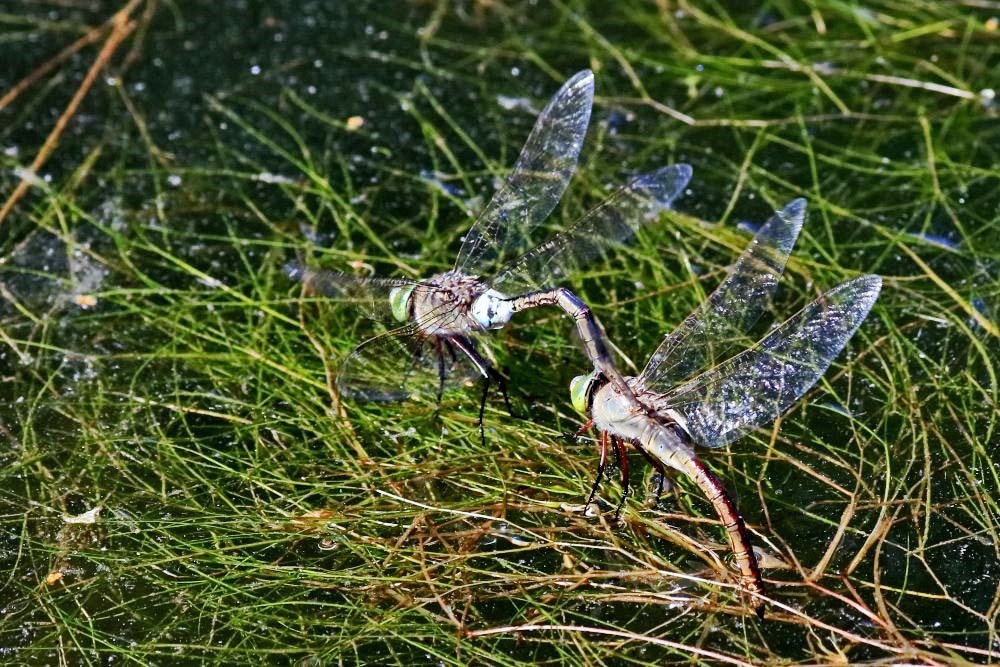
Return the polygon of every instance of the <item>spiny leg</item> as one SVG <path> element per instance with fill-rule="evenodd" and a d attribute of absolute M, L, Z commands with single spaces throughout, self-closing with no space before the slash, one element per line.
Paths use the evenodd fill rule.
<path fill-rule="evenodd" d="M 486 445 L 484 421 L 485 409 L 491 383 L 491 375 L 487 374 L 484 378 L 478 413 L 478 421 L 481 438 L 481 445 L 485 448 Z"/>
<path fill-rule="evenodd" d="M 507 409 L 512 414 L 506 387 L 506 380 L 493 368 L 489 362 L 478 353 L 471 339 L 461 336 L 455 336 L 447 339 L 451 344 L 464 353 L 467 357 L 476 367 L 484 379 L 484 389 L 481 397 L 478 418 L 482 444 L 485 448 L 485 434 L 484 421 L 485 407 L 491 383 L 496 382 L 499 386 L 505 401 Z"/>
<path fill-rule="evenodd" d="M 427 346 L 427 339 L 423 337 L 418 337 L 412 354 L 409 367 L 406 370 L 404 374 L 408 377 L 417 368 L 421 365 Z M 437 348 L 438 342 L 435 339 L 435 351 Z"/>
<path fill-rule="evenodd" d="M 656 491 L 654 495 L 654 502 L 659 503 L 664 489 L 665 483 L 666 478 L 665 471 L 661 470 L 656 470 L 657 480 L 657 486 Z"/>
<path fill-rule="evenodd" d="M 445 351 L 448 352 L 454 362 L 455 358 L 454 349 L 447 338 L 435 337 L 435 350 L 437 358 L 438 376 L 439 381 L 437 393 L 437 407 L 440 409 L 444 391 L 446 377 L 445 356 Z"/>
<path fill-rule="evenodd" d="M 626 502 L 630 486 L 629 469 L 626 449 L 622 439 L 612 435 L 611 440 L 612 450 L 617 464 L 619 468 L 622 487 L 622 496 L 615 512 L 615 522 L 619 522 L 621 512 Z"/>
<path fill-rule="evenodd" d="M 486 381 L 481 399 L 480 412 L 480 420 L 482 420 L 484 413 L 485 405 L 489 389 L 492 383 L 495 383 L 503 399 L 507 411 L 510 416 L 514 418 L 514 415 L 509 398 L 506 377 L 498 371 L 484 359 L 480 358 L 486 369 Z"/>
<path fill-rule="evenodd" d="M 649 454 L 642 448 L 638 448 L 644 457 L 654 469 L 658 476 L 657 490 L 655 496 L 655 501 L 659 503 L 663 491 L 667 475 L 665 466 L 657 459 Z"/>
<path fill-rule="evenodd" d="M 435 338 L 438 367 L 438 373 L 439 385 L 437 395 L 438 408 L 440 408 L 444 390 L 448 369 L 445 356 L 446 352 L 452 369 L 458 361 L 457 349 L 469 358 L 486 380 L 486 388 L 480 403 L 479 422 L 482 442 L 485 447 L 485 434 L 483 430 L 482 421 L 484 410 L 486 393 L 489 387 L 489 375 L 485 373 L 479 363 L 482 359 L 469 353 L 468 348 L 462 343 L 466 342 L 460 337 L 449 337 L 439 336 Z"/>
<path fill-rule="evenodd" d="M 608 454 L 608 433 L 602 431 L 599 449 L 599 457 L 596 476 L 592 485 L 590 493 L 584 507 L 584 512 L 594 500 L 597 491 L 606 469 Z"/>
<path fill-rule="evenodd" d="M 447 350 L 450 361 L 452 367 L 458 363 L 458 357 L 456 353 L 455 345 L 451 339 L 445 338 L 444 341 L 446 344 L 445 349 Z"/>
<path fill-rule="evenodd" d="M 460 339 L 452 337 L 442 337 L 435 338 L 438 342 L 438 361 L 439 381 L 438 402 L 442 399 L 445 382 L 449 368 L 453 369 L 458 362 L 459 358 L 456 352 L 456 348 L 466 354 L 465 349 L 460 343 Z M 447 352 L 449 363 L 446 367 L 444 352 Z M 481 370 L 475 360 L 470 357 L 470 360 L 477 366 L 477 370 Z"/>

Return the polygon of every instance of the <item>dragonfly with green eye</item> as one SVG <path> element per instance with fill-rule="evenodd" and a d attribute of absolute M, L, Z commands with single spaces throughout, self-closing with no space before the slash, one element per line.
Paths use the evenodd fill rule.
<path fill-rule="evenodd" d="M 724 525 L 740 576 L 738 581 L 762 619 L 764 585 L 744 521 L 723 483 L 699 460 L 694 446 L 718 448 L 734 441 L 756 427 L 769 423 L 790 408 L 823 374 L 867 316 L 881 289 L 881 278 L 866 274 L 831 289 L 743 351 L 745 335 L 770 305 L 772 296 L 805 217 L 805 201 L 799 198 L 774 215 L 761 228 L 719 287 L 660 344 L 639 376 L 625 379 L 640 406 L 598 375 L 577 376 L 570 385 L 574 408 L 590 416 L 587 427 L 593 425 L 601 434 L 601 457 L 589 504 L 604 474 L 609 442 L 616 459 L 625 463 L 625 442 L 633 445 L 663 477 L 668 467 L 687 475 L 707 496 Z M 622 464 L 622 484 L 628 492 L 627 467 Z"/>
<path fill-rule="evenodd" d="M 286 273 L 314 292 L 359 305 L 375 318 L 392 319 L 398 327 L 361 343 L 348 355 L 337 377 L 340 394 L 362 400 L 402 400 L 429 386 L 435 386 L 439 404 L 447 381 L 479 377 L 485 382 L 479 408 L 480 433 L 485 438 L 482 423 L 489 387 L 497 383 L 510 411 L 505 379 L 495 368 L 491 355 L 477 344 L 478 335 L 504 327 L 518 311 L 549 305 L 559 306 L 572 318 L 594 370 L 628 397 L 631 393 L 605 344 L 602 329 L 587 305 L 560 283 L 584 265 L 605 255 L 613 246 L 629 240 L 641 226 L 658 218 L 683 191 L 692 175 L 689 165 L 670 165 L 631 179 L 571 226 L 539 244 L 533 234 L 558 203 L 574 172 L 590 119 L 594 86 L 593 73 L 584 70 L 567 81 L 540 113 L 512 171 L 465 236 L 453 268 L 424 280 L 357 276 L 309 268 L 295 261 L 285 266 Z"/>

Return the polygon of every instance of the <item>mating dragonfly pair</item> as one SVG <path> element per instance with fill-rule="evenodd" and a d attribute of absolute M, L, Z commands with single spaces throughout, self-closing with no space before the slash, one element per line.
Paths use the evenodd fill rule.
<path fill-rule="evenodd" d="M 582 266 L 631 238 L 640 227 L 658 218 L 685 189 L 692 173 L 688 165 L 668 166 L 632 179 L 568 228 L 539 245 L 533 235 L 558 202 L 573 175 L 590 119 L 594 86 L 593 74 L 584 70 L 567 81 L 540 114 L 513 169 L 465 237 L 453 269 L 422 281 L 386 278 L 363 278 L 289 263 L 285 271 L 309 290 L 364 305 L 373 312 L 391 315 L 401 326 L 361 344 L 346 358 L 337 380 L 341 395 L 368 400 L 399 400 L 409 396 L 415 371 L 434 376 L 439 400 L 449 378 L 467 379 L 470 374 L 454 367 L 469 369 L 485 383 L 479 409 L 480 436 L 485 438 L 482 421 L 490 385 L 496 383 L 510 408 L 504 378 L 475 343 L 476 336 L 507 325 L 517 311 L 555 304 L 572 317 L 594 371 L 571 382 L 571 401 L 601 433 L 601 455 L 591 500 L 603 475 L 609 448 L 624 465 L 626 444 L 632 444 L 663 475 L 669 467 L 689 476 L 709 498 L 725 527 L 739 573 L 739 581 L 759 616 L 763 617 L 764 585 L 743 519 L 721 481 L 698 458 L 694 446 L 717 448 L 780 416 L 820 378 L 868 314 L 882 287 L 879 276 L 864 275 L 831 289 L 754 344 L 726 359 L 766 310 L 805 217 L 805 201 L 798 198 L 765 222 L 720 286 L 662 342 L 638 377 L 623 377 L 615 365 L 602 329 L 588 307 L 561 283 Z M 623 486 L 628 490 L 627 466 L 621 465 Z"/>

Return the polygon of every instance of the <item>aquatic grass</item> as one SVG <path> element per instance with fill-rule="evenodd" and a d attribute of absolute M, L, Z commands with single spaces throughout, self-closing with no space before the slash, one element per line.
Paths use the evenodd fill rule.
<path fill-rule="evenodd" d="M 147 3 L 118 83 L 85 98 L 87 112 L 49 160 L 51 172 L 14 205 L 0 236 L 0 462 L 0 650 L 9 664 L 201 663 L 542 664 L 990 663 L 996 661 L 997 522 L 998 196 L 995 110 L 988 102 L 996 35 L 987 15 L 956 3 L 813 3 L 808 14 L 775 2 L 749 10 L 717 3 L 625 3 L 613 17 L 586 2 L 413 7 L 395 12 L 355 6 L 346 16 L 275 16 L 297 28 L 250 45 L 226 34 L 240 67 L 206 56 L 209 36 L 196 11 Z M 610 479 L 584 514 L 598 455 L 565 397 L 567 381 L 586 368 L 567 320 L 557 313 L 532 313 L 490 340 L 513 385 L 514 419 L 494 393 L 487 403 L 485 448 L 478 437 L 475 388 L 447 392 L 440 408 L 431 399 L 388 405 L 341 402 L 333 384 L 341 360 L 374 328 L 356 312 L 301 294 L 280 269 L 293 256 L 361 273 L 421 276 L 450 264 L 469 217 L 508 167 L 534 117 L 519 103 L 540 104 L 569 73 L 588 65 L 598 70 L 598 100 L 582 169 L 549 226 L 558 229 L 628 175 L 680 160 L 695 164 L 695 178 L 678 208 L 614 258 L 573 279 L 620 349 L 640 370 L 664 334 L 713 289 L 750 237 L 745 228 L 796 196 L 810 200 L 807 222 L 771 310 L 779 320 L 835 284 L 866 271 L 885 275 L 886 288 L 868 321 L 822 381 L 780 422 L 704 458 L 735 495 L 761 550 L 772 600 L 765 624 L 753 621 L 733 582 L 723 533 L 708 503 L 682 478 L 657 500 L 644 462 L 630 460 L 634 489 L 617 524 L 612 519 L 622 489 Z M 70 99 L 91 61 L 60 63 L 47 88 L 25 87 L 5 115 L 2 191 L 10 194 L 41 143 L 48 95 Z M 73 24 L 81 35 L 107 17 L 83 14 L 57 24 L 27 12 L 0 20 L 52 39 Z M 51 55 L 22 39 L 17 47 L 21 77 Z M 263 65 L 262 75 L 248 74 L 243 57 Z M 175 45 L 187 39 L 198 59 Z"/>

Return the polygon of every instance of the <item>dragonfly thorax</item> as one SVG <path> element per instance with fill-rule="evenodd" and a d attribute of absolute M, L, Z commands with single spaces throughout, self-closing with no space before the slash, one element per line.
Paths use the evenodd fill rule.
<path fill-rule="evenodd" d="M 620 391 L 608 381 L 604 382 L 593 389 L 590 411 L 595 427 L 603 431 L 613 432 L 626 439 L 640 439 L 649 423 L 655 423 L 646 412 L 634 409 L 632 402 Z M 634 378 L 625 378 L 632 387 L 634 383 Z"/>
<path fill-rule="evenodd" d="M 591 417 L 597 429 L 634 442 L 661 462 L 678 470 L 685 471 L 685 462 L 695 455 L 690 437 L 685 427 L 683 418 L 675 410 L 657 411 L 639 411 L 633 408 L 633 404 L 612 383 L 605 383 L 595 391 L 591 408 Z M 636 392 L 636 398 L 645 406 L 649 406 L 653 394 L 640 388 Z M 636 378 L 626 378 L 629 386 L 636 390 Z"/>
<path fill-rule="evenodd" d="M 462 335 L 483 328 L 473 310 L 478 301 L 492 290 L 477 276 L 471 276 L 455 271 L 450 271 L 433 276 L 429 280 L 415 285 L 408 296 L 406 308 L 406 319 L 417 322 L 422 334 L 428 336 L 447 336 Z"/>

